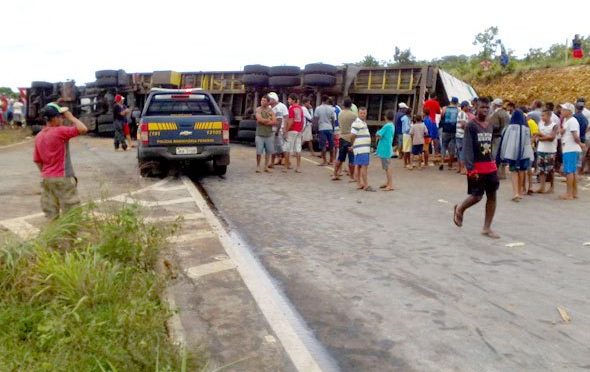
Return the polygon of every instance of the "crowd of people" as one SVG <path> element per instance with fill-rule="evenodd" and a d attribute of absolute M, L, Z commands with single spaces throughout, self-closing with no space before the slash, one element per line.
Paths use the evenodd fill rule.
<path fill-rule="evenodd" d="M 385 174 L 385 182 L 379 187 L 384 191 L 394 191 L 392 159 L 399 158 L 408 171 L 434 165 L 440 170 L 448 169 L 467 176 L 469 197 L 462 203 L 455 206 L 454 223 L 461 227 L 464 211 L 487 195 L 485 224 L 482 233 L 493 238 L 498 237 L 491 229 L 499 180 L 506 178 L 506 170 L 510 170 L 513 192 L 512 201 L 518 202 L 526 195 L 550 193 L 554 191 L 555 173 L 565 176 L 567 188 L 561 199 L 570 200 L 578 198 L 577 177 L 588 169 L 589 152 L 585 144 L 590 112 L 585 106 L 585 98 L 578 98 L 575 104 L 565 103 L 556 106 L 550 102 L 534 101 L 530 107 L 516 105 L 498 98 L 488 97 L 459 102 L 458 97 L 452 97 L 448 105 L 442 107 L 434 94 L 423 103 L 422 114 L 411 115 L 412 109 L 405 103 L 399 103 L 397 112 L 387 111 L 384 118 L 385 122 L 375 134 L 375 157 L 379 159 Z M 301 149 L 307 143 L 311 154 L 315 155 L 312 143 L 312 128 L 316 125 L 322 166 L 334 164 L 333 181 L 342 180 L 343 165 L 348 159 L 348 178 L 357 184 L 358 190 L 377 191 L 369 185 L 367 170 L 370 162 L 373 143 L 367 122 L 367 108 L 355 106 L 350 98 L 343 98 L 342 108 L 325 95 L 321 99 L 321 104 L 314 110 L 309 98 L 300 99 L 296 94 L 289 95 L 288 106 L 280 102 L 277 94 L 272 92 L 261 98 L 261 104 L 255 112 L 257 123 L 256 136 L 257 172 L 272 172 L 275 166 L 282 165 L 284 173 L 293 168 L 290 158 L 295 155 L 296 163 L 293 171 L 301 173 Z M 538 189 L 533 188 L 534 179 L 539 182 Z"/>
<path fill-rule="evenodd" d="M 19 127 L 25 125 L 25 105 L 21 99 L 9 98 L 5 96 L 0 96 L 0 128 L 11 127 Z"/>

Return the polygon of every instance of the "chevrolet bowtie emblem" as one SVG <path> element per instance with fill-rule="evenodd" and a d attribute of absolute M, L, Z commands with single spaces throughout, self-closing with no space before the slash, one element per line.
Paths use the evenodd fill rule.
<path fill-rule="evenodd" d="M 192 131 L 183 131 L 179 133 L 181 136 L 188 136 L 192 134 Z"/>

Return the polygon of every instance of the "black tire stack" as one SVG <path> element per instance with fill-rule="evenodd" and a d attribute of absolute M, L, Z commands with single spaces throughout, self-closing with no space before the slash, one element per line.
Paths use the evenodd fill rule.
<path fill-rule="evenodd" d="M 89 95 L 98 94 L 105 89 L 108 91 L 104 98 L 104 103 L 107 106 L 106 111 L 96 117 L 96 134 L 108 136 L 113 134 L 114 130 L 114 117 L 112 111 L 112 101 L 110 92 L 115 92 L 121 88 L 129 85 L 129 79 L 127 73 L 121 69 L 119 70 L 100 70 L 95 72 L 96 82 L 94 83 L 87 84 L 85 94 Z"/>
<path fill-rule="evenodd" d="M 240 120 L 237 136 L 237 140 L 241 142 L 248 142 L 253 143 L 255 139 L 256 127 L 257 125 L 256 120 Z"/>
<path fill-rule="evenodd" d="M 337 67 L 332 65 L 320 63 L 313 63 L 305 66 L 304 71 L 303 84 L 307 86 L 320 87 L 333 87 L 336 83 L 336 79 Z"/>
<path fill-rule="evenodd" d="M 268 76 L 270 68 L 268 66 L 258 65 L 248 65 L 244 67 L 244 74 L 242 78 L 242 82 L 248 87 L 264 87 L 268 86 L 269 78 Z"/>
<path fill-rule="evenodd" d="M 290 87 L 297 86 L 301 85 L 301 77 L 300 79 L 301 69 L 297 66 L 274 66 L 269 68 L 269 85 L 274 88 Z"/>
<path fill-rule="evenodd" d="M 40 132 L 45 124 L 44 120 L 40 116 L 41 111 L 46 104 L 53 100 L 55 89 L 55 84 L 43 81 L 32 81 L 29 93 L 26 116 L 27 124 L 31 126 L 33 134 Z"/>

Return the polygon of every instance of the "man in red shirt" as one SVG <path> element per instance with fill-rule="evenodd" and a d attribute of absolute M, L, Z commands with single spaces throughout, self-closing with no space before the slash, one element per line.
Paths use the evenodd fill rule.
<path fill-rule="evenodd" d="M 80 203 L 77 191 L 77 182 L 70 159 L 69 144 L 69 139 L 88 132 L 88 128 L 65 107 L 61 107 L 55 103 L 49 103 L 43 109 L 41 113 L 46 125 L 41 132 L 37 134 L 35 140 L 34 161 L 41 172 L 42 182 L 41 207 L 47 218 L 52 219 L 58 218 L 61 210 L 65 212 Z M 65 119 L 71 122 L 75 126 L 64 126 Z"/>
<path fill-rule="evenodd" d="M 297 95 L 292 93 L 288 98 L 288 102 L 289 106 L 288 111 L 288 119 L 284 131 L 287 145 L 285 171 L 290 168 L 290 155 L 294 154 L 296 158 L 296 166 L 295 173 L 301 173 L 301 161 L 302 139 L 302 132 L 305 119 L 302 108 L 299 104 Z"/>
<path fill-rule="evenodd" d="M 440 104 L 436 98 L 436 94 L 434 92 L 430 94 L 430 99 L 426 100 L 424 103 L 423 107 L 428 110 L 430 118 L 433 123 L 436 123 L 436 116 L 437 114 L 441 114 L 441 108 Z"/>

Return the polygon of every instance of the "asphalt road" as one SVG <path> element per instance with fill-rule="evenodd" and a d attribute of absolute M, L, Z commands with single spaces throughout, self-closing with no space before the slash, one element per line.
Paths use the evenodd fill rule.
<path fill-rule="evenodd" d="M 460 229 L 452 224 L 452 206 L 466 196 L 465 177 L 431 167 L 422 171 L 401 169 L 397 160 L 394 175 L 395 192 L 372 192 L 356 191 L 353 183 L 329 181 L 329 171 L 308 161 L 303 162 L 303 174 L 275 172 L 271 174 L 255 174 L 254 148 L 235 144 L 232 148 L 232 163 L 225 178 L 205 177 L 199 180 L 220 213 L 256 254 L 284 291 L 297 310 L 342 369 L 346 371 L 565 371 L 590 369 L 590 292 L 588 288 L 590 257 L 588 218 L 590 195 L 588 190 L 581 190 L 580 199 L 569 202 L 556 200 L 565 185 L 557 184 L 557 194 L 527 197 L 520 203 L 511 202 L 510 184 L 504 181 L 501 186 L 494 226 L 502 239 L 493 241 L 479 234 L 483 221 L 483 202 L 465 213 L 464 227 Z M 373 160 L 369 173 L 369 183 L 378 187 L 384 177 L 378 162 Z M 564 322 L 557 311 L 559 305 L 571 315 L 571 323 Z M 582 186 L 590 183 L 586 178 Z"/>

